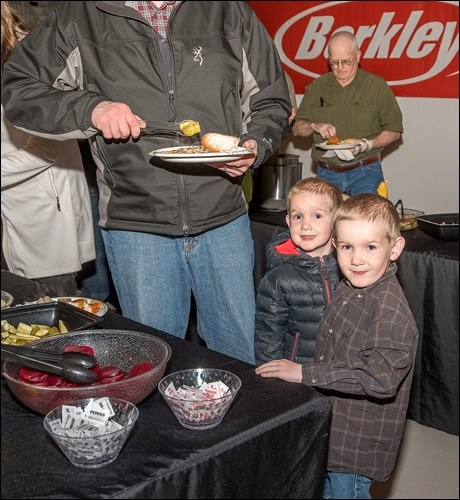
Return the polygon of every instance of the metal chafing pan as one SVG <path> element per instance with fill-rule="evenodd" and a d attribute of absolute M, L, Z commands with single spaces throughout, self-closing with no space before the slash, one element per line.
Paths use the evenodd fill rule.
<path fill-rule="evenodd" d="M 450 241 L 459 239 L 459 213 L 445 213 L 441 214 L 432 214 L 416 217 L 420 228 L 422 231 L 431 236 L 443 240 Z"/>

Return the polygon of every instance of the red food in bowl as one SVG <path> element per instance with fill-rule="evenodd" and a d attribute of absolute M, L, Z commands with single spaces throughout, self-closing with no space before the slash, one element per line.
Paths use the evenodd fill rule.
<path fill-rule="evenodd" d="M 116 330 L 90 330 L 70 332 L 65 335 L 49 337 L 33 344 L 35 348 L 57 352 L 61 352 L 70 345 L 91 346 L 100 367 L 94 367 L 101 371 L 105 367 L 116 367 L 126 374 L 133 370 L 132 376 L 118 379 L 112 370 L 113 379 L 102 384 L 83 386 L 64 381 L 62 385 L 54 386 L 31 384 L 18 379 L 20 366 L 11 362 L 3 362 L 3 375 L 10 389 L 19 401 L 38 413 L 45 414 L 61 404 L 69 404 L 80 399 L 107 397 L 124 399 L 134 404 L 141 402 L 154 391 L 163 375 L 172 352 L 169 344 L 155 336 L 140 332 Z M 57 377 L 49 374 L 48 377 Z M 54 381 L 50 379 L 46 383 Z"/>
<path fill-rule="evenodd" d="M 112 383 L 148 372 L 154 368 L 152 364 L 148 362 L 141 362 L 134 365 L 127 374 L 117 366 L 108 366 L 100 367 L 98 362 L 91 370 L 98 377 L 92 384 L 77 384 L 69 381 L 59 376 L 50 374 L 39 370 L 35 370 L 27 368 L 20 368 L 17 379 L 24 382 L 34 385 L 53 386 L 60 387 L 64 386 L 68 387 L 85 386 L 89 386 Z M 79 345 L 71 345 L 64 348 L 63 352 L 79 352 L 95 356 L 94 350 L 91 346 Z"/>

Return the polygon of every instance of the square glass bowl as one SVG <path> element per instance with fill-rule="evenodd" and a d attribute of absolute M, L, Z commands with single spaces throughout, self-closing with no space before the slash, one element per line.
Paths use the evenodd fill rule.
<path fill-rule="evenodd" d="M 230 407 L 241 387 L 241 381 L 239 377 L 229 371 L 211 368 L 196 368 L 175 372 L 164 377 L 158 384 L 158 389 L 181 425 L 189 429 L 198 430 L 205 430 L 215 427 L 220 424 Z"/>

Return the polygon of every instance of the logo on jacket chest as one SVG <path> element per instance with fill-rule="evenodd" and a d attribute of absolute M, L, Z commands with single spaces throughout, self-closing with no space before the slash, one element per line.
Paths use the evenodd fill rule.
<path fill-rule="evenodd" d="M 198 46 L 193 49 L 194 59 L 192 59 L 196 62 L 199 62 L 200 67 L 201 66 L 203 62 L 202 53 L 201 55 L 202 50 L 202 46 Z"/>

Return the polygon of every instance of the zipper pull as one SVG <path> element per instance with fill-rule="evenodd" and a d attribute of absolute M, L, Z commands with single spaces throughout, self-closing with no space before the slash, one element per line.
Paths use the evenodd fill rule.
<path fill-rule="evenodd" d="M 56 200 L 57 206 L 58 211 L 61 212 L 61 210 L 60 201 L 58 196 L 56 196 Z"/>

